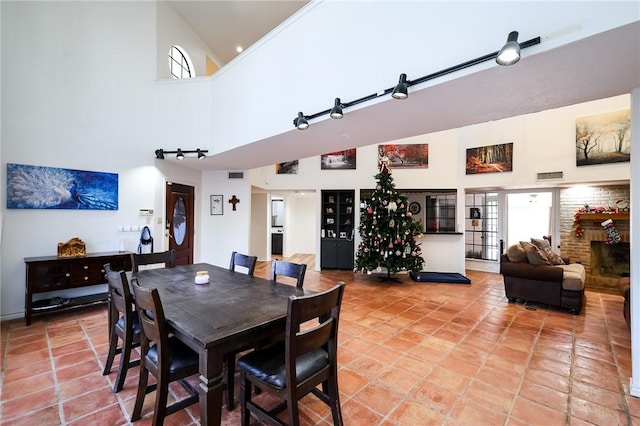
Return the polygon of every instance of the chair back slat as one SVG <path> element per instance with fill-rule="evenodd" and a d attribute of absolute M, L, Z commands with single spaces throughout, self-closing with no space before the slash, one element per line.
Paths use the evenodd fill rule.
<path fill-rule="evenodd" d="M 251 256 L 240 253 L 234 251 L 232 253 L 229 268 L 230 271 L 235 271 L 235 267 L 238 266 L 243 267 L 247 269 L 247 274 L 253 277 L 257 262 L 257 256 Z"/>
<path fill-rule="evenodd" d="M 110 264 L 105 264 L 104 267 L 109 288 L 109 293 L 113 307 L 119 312 L 131 315 L 133 314 L 132 305 L 133 300 L 128 280 L 125 271 L 113 271 L 110 266 Z"/>
<path fill-rule="evenodd" d="M 169 250 L 169 251 L 153 253 L 145 253 L 141 254 L 137 253 L 132 253 L 131 258 L 132 268 L 134 272 L 138 272 L 141 265 L 147 265 L 160 264 L 164 263 L 166 268 L 171 268 L 175 267 L 176 259 L 176 255 L 175 250 Z"/>
<path fill-rule="evenodd" d="M 291 262 L 281 261 L 276 259 L 272 261 L 272 266 L 270 279 L 274 282 L 278 280 L 278 276 L 283 276 L 292 278 L 296 280 L 296 287 L 302 289 L 307 266 L 306 264 L 299 264 Z"/>
<path fill-rule="evenodd" d="M 140 287 L 134 277 L 133 282 L 133 287 L 134 293 L 141 331 L 141 336 L 147 345 L 152 341 L 159 345 L 158 351 L 159 355 L 165 353 L 162 349 L 166 344 L 168 337 L 164 313 L 159 294 L 157 289 L 151 289 Z"/>

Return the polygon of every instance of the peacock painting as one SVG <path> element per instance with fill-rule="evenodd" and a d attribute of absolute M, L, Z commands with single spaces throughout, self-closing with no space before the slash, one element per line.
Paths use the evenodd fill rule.
<path fill-rule="evenodd" d="M 92 210 L 118 210 L 118 175 L 113 173 L 87 171 L 50 167 L 26 165 L 7 163 L 7 208 L 14 209 L 69 209 Z"/>

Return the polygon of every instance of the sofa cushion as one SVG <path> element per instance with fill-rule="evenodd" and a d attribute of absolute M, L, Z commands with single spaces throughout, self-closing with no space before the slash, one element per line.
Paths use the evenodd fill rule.
<path fill-rule="evenodd" d="M 529 263 L 537 266 L 542 265 L 546 265 L 551 264 L 546 257 L 545 253 L 529 242 L 521 241 L 520 243 L 524 249 L 527 258 Z"/>
<path fill-rule="evenodd" d="M 562 265 L 566 263 L 563 260 L 558 254 L 554 252 L 550 246 L 549 241 L 545 239 L 541 239 L 531 238 L 531 243 L 544 253 L 547 260 L 549 264 L 556 265 Z"/>
<path fill-rule="evenodd" d="M 524 248 L 519 244 L 513 244 L 507 248 L 506 253 L 507 257 L 510 262 L 528 262 L 528 260 Z"/>
<path fill-rule="evenodd" d="M 563 269 L 563 277 L 562 286 L 564 290 L 577 291 L 581 291 L 584 289 L 585 277 L 585 270 L 583 264 L 573 263 L 575 264 L 561 265 L 556 266 Z"/>

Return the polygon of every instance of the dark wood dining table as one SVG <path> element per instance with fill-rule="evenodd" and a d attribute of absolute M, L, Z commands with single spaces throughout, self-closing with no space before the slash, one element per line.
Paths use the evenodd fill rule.
<path fill-rule="evenodd" d="M 223 366 L 224 354 L 230 351 L 253 345 L 262 340 L 284 335 L 288 296 L 295 295 L 311 294 L 311 291 L 298 289 L 294 286 L 270 281 L 208 264 L 201 263 L 170 268 L 147 269 L 134 273 L 140 286 L 158 289 L 167 322 L 172 333 L 199 354 L 199 400 L 202 425 L 220 425 L 223 391 Z M 210 283 L 202 285 L 194 284 L 197 271 L 208 271 Z"/>

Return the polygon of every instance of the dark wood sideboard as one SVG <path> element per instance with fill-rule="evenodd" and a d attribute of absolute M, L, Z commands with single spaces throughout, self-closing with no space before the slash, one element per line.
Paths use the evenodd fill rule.
<path fill-rule="evenodd" d="M 105 303 L 108 299 L 108 292 L 70 298 L 64 298 L 61 303 L 53 298 L 34 302 L 32 297 L 36 294 L 84 287 L 106 283 L 103 265 L 109 262 L 114 270 L 131 270 L 131 252 L 104 252 L 102 253 L 89 253 L 84 256 L 74 257 L 66 257 L 48 256 L 23 258 L 26 266 L 25 305 L 25 324 L 29 326 L 33 315 L 56 312 L 99 303 Z"/>

